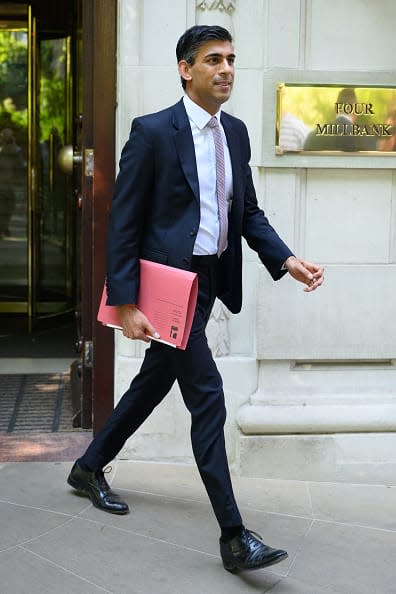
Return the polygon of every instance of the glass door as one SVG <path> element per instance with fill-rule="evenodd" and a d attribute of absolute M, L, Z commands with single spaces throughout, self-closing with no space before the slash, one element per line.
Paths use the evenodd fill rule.
<path fill-rule="evenodd" d="M 39 319 L 60 314 L 73 309 L 74 299 L 73 288 L 74 236 L 74 208 L 71 181 L 58 167 L 58 153 L 61 147 L 72 141 L 72 89 L 70 36 L 41 31 L 30 6 L 13 5 L 14 17 L 0 19 L 0 312 L 19 313 L 28 315 L 30 327 Z"/>
<path fill-rule="evenodd" d="M 34 249 L 32 267 L 33 272 L 32 285 L 32 316 L 36 318 L 62 313 L 73 308 L 73 268 L 74 236 L 73 197 L 70 177 L 61 171 L 58 162 L 58 155 L 61 148 L 72 141 L 72 116 L 70 37 L 50 37 L 42 35 L 38 32 L 37 57 L 38 69 L 37 73 L 36 158 L 37 167 L 36 188 L 34 199 L 34 219 L 33 223 Z"/>
<path fill-rule="evenodd" d="M 0 21 L 0 312 L 28 313 L 29 289 L 29 168 L 31 159 L 29 137 L 30 120 L 29 113 L 30 92 L 29 57 L 30 38 L 27 9 L 18 12 L 14 19 Z"/>

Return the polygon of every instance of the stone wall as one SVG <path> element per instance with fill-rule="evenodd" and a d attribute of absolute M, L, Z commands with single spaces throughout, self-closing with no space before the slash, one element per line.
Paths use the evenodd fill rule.
<path fill-rule="evenodd" d="M 396 179 L 394 157 L 316 156 L 275 155 L 275 100 L 277 82 L 395 85 L 396 3 L 389 0 L 368 3 L 362 0 L 249 0 L 197 1 L 119 0 L 118 99 L 118 154 L 127 137 L 133 116 L 158 110 L 177 101 L 183 95 L 176 68 L 175 44 L 182 31 L 196 23 L 217 23 L 229 28 L 234 37 L 237 69 L 233 97 L 224 109 L 242 118 L 248 126 L 252 147 L 252 166 L 259 202 L 280 234 L 299 256 L 325 264 L 326 283 L 317 293 L 307 294 L 289 277 L 275 284 L 250 249 L 244 248 L 244 306 L 240 315 L 232 316 L 217 302 L 208 329 L 209 339 L 224 379 L 228 411 L 227 440 L 232 465 L 240 474 L 328 480 L 385 481 L 395 473 L 396 456 L 396 416 L 396 321 L 394 301 L 396 290 Z M 189 420 L 176 387 L 120 454 L 135 459 L 193 461 L 189 438 Z M 116 335 L 116 400 L 120 396 L 140 364 L 143 347 Z"/>

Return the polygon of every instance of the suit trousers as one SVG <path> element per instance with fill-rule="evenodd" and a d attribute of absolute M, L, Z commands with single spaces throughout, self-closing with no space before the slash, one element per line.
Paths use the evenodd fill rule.
<path fill-rule="evenodd" d="M 127 439 L 134 433 L 166 395 L 176 380 L 179 385 L 184 402 L 191 415 L 191 439 L 194 456 L 220 528 L 242 525 L 242 521 L 233 492 L 224 442 L 224 426 L 226 414 L 222 381 L 207 342 L 205 330 L 216 296 L 216 259 L 193 257 L 192 269 L 198 273 L 198 300 L 190 336 L 187 347 L 184 351 L 153 341 L 147 350 L 141 369 L 102 428 L 96 436 L 80 460 L 94 471 L 99 470 L 111 461 L 118 453 Z"/>

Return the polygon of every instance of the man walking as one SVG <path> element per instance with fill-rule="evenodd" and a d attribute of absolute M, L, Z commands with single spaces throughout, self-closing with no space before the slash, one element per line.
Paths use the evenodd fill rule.
<path fill-rule="evenodd" d="M 250 148 L 246 127 L 240 120 L 223 112 L 220 106 L 230 98 L 234 80 L 234 51 L 230 32 L 218 26 L 193 26 L 179 38 L 176 50 L 179 71 L 185 95 L 177 104 L 158 113 L 136 118 L 133 122 L 130 137 L 122 152 L 109 224 L 107 277 L 108 305 L 118 305 L 124 336 L 149 341 L 148 335 L 159 337 L 152 324 L 136 306 L 139 281 L 139 258 L 197 272 L 199 289 L 194 321 L 186 350 L 179 350 L 154 341 L 147 350 L 141 369 L 111 415 L 84 454 L 74 465 L 68 478 L 69 484 L 89 496 L 95 506 L 105 511 L 121 514 L 128 513 L 128 505 L 113 492 L 105 480 L 102 469 L 116 456 L 127 439 L 132 435 L 167 394 L 174 382 L 178 382 L 185 404 L 191 414 L 191 437 L 194 456 L 221 531 L 220 549 L 224 567 L 229 570 L 262 568 L 287 558 L 287 552 L 264 545 L 260 537 L 245 528 L 234 497 L 225 449 L 223 429 L 226 415 L 221 378 L 207 343 L 205 330 L 215 298 L 219 298 L 234 314 L 240 311 L 242 299 L 242 235 L 257 253 L 275 281 L 288 272 L 305 286 L 305 291 L 312 291 L 323 283 L 323 268 L 296 258 L 279 237 L 258 206 L 249 166 Z"/>

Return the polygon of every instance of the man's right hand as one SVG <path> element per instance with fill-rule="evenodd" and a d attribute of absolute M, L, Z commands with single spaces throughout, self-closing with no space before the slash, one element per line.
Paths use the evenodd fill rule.
<path fill-rule="evenodd" d="M 152 325 L 144 314 L 134 305 L 126 304 L 118 306 L 121 324 L 123 329 L 123 335 L 128 338 L 135 340 L 142 340 L 146 342 L 150 342 L 150 337 L 160 338 L 159 334 Z"/>

